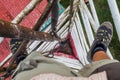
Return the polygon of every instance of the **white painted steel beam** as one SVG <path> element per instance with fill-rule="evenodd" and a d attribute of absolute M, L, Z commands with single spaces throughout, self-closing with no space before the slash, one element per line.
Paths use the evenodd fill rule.
<path fill-rule="evenodd" d="M 118 35 L 119 39 L 120 42 L 120 13 L 117 5 L 116 0 L 107 0 L 109 5 L 110 9 L 114 22 Z"/>

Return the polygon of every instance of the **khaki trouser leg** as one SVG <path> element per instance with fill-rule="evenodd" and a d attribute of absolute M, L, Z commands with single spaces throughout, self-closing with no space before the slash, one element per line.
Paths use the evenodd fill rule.
<path fill-rule="evenodd" d="M 72 72 L 72 70 L 64 65 L 53 60 L 54 59 L 47 58 L 39 54 L 39 52 L 33 52 L 32 54 L 28 56 L 25 60 L 20 63 L 21 64 L 23 65 L 24 66 L 20 67 L 21 68 L 19 69 L 23 71 L 21 71 L 17 70 L 19 71 L 16 76 L 15 76 L 13 80 L 28 80 L 35 76 L 36 76 L 40 74 L 49 73 L 53 73 L 58 74 L 64 76 L 75 76 Z M 33 68 L 34 69 L 29 69 L 30 68 L 32 67 L 29 67 L 30 65 L 28 67 L 28 64 L 30 60 L 37 60 L 37 67 Z M 30 70 L 24 70 L 27 66 L 28 68 L 28 69 Z M 27 64 L 25 65 L 22 64 Z"/>

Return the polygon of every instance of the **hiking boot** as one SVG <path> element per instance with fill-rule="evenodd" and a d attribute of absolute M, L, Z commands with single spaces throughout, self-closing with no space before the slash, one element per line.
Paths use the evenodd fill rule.
<path fill-rule="evenodd" d="M 90 47 L 90 51 L 88 53 L 87 57 L 89 62 L 91 62 L 94 54 L 96 54 L 94 53 L 98 51 L 102 51 L 106 52 L 107 50 L 107 48 L 109 44 L 111 41 L 113 34 L 113 28 L 111 23 L 109 22 L 104 22 L 103 25 L 102 23 L 100 27 L 99 27 L 95 36 L 96 36 L 95 40 L 93 42 L 92 46 Z"/>

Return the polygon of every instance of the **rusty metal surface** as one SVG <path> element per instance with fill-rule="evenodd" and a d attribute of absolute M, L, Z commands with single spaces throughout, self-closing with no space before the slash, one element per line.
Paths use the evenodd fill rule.
<path fill-rule="evenodd" d="M 52 38 L 54 37 L 52 36 L 48 33 L 35 31 L 25 27 L 19 25 L 13 24 L 9 22 L 1 20 L 0 21 L 0 36 L 2 37 L 15 38 L 27 40 L 33 40 L 48 41 L 54 41 L 55 39 L 56 38 Z"/>

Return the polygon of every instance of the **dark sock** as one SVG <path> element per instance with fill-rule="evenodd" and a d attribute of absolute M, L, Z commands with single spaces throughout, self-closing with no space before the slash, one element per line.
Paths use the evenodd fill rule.
<path fill-rule="evenodd" d="M 91 59 L 92 58 L 94 54 L 98 51 L 102 51 L 106 52 L 107 48 L 102 44 L 99 44 L 98 46 L 97 44 L 91 55 Z"/>

